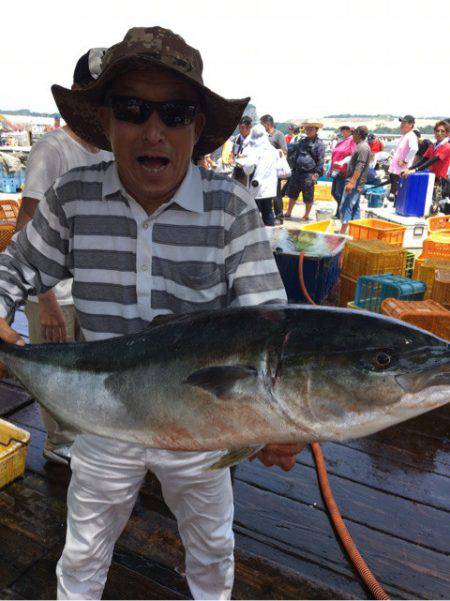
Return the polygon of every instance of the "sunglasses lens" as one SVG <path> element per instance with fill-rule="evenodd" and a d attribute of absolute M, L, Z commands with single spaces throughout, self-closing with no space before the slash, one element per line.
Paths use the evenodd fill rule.
<path fill-rule="evenodd" d="M 194 103 L 190 101 L 182 101 L 152 102 L 133 97 L 121 96 L 112 96 L 107 103 L 111 106 L 114 117 L 118 120 L 128 122 L 135 124 L 143 124 L 150 116 L 155 108 L 161 120 L 166 126 L 173 127 L 180 125 L 190 125 L 193 121 L 198 110 L 198 106 Z"/>
<path fill-rule="evenodd" d="M 114 116 L 117 120 L 124 121 L 136 124 L 142 124 L 147 120 L 150 114 L 150 111 L 140 99 L 131 97 L 127 97 L 115 96 L 110 99 L 110 103 Z"/>
<path fill-rule="evenodd" d="M 161 103 L 158 112 L 161 119 L 164 124 L 170 127 L 174 127 L 178 125 L 190 125 L 193 121 L 197 112 L 197 105 L 191 102 L 181 101 L 169 102 Z"/>

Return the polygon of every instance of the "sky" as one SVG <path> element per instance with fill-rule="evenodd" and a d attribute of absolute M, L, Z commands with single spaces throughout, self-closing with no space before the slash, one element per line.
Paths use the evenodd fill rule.
<path fill-rule="evenodd" d="M 2 3 L 2 35 L 0 108 L 52 112 L 57 110 L 50 91 L 53 82 L 69 87 L 77 58 L 92 47 L 109 46 L 120 41 L 130 27 L 158 25 L 172 29 L 201 52 L 204 63 L 204 81 L 213 91 L 230 98 L 251 96 L 259 115 L 270 112 L 277 121 L 342 113 L 412 115 L 419 116 L 450 115 L 450 1 L 446 0 L 305 0 L 153 0 L 125 2 L 121 0 L 23 0 L 19 3 Z"/>

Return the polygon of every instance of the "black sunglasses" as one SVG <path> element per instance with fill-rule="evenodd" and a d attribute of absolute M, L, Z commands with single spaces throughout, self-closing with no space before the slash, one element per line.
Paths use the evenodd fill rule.
<path fill-rule="evenodd" d="M 118 120 L 136 124 L 142 124 L 146 122 L 152 113 L 156 110 L 161 121 L 168 127 L 175 127 L 179 125 L 188 125 L 192 124 L 199 110 L 199 105 L 193 101 L 178 100 L 159 102 L 148 101 L 135 97 L 119 95 L 110 95 L 105 98 L 104 104 L 111 107 L 114 117 Z"/>

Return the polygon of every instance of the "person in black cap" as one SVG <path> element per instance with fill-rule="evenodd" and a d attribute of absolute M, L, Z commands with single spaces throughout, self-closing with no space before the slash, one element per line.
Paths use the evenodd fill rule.
<path fill-rule="evenodd" d="M 98 148 L 84 141 L 66 125 L 48 133 L 34 144 L 28 159 L 23 198 L 17 221 L 16 231 L 22 230 L 32 218 L 39 202 L 44 199 L 45 194 L 57 178 L 74 168 L 113 160 L 113 154 Z M 80 338 L 71 291 L 72 279 L 63 281 L 47 292 L 35 297 L 28 297 L 25 312 L 28 320 L 30 343 L 38 343 L 74 341 Z M 41 408 L 42 418 L 47 430 L 47 438 L 44 449 L 44 456 L 47 460 L 57 463 L 68 464 L 70 459 L 70 447 L 76 434 L 57 423 L 45 409 Z M 104 48 L 94 48 L 85 53 L 78 61 L 74 71 L 72 89 L 79 90 L 96 80 L 101 70 L 101 58 L 104 52 Z"/>
<path fill-rule="evenodd" d="M 416 134 L 414 132 L 415 118 L 411 115 L 406 115 L 402 118 L 399 118 L 402 136 L 398 142 L 389 170 L 391 187 L 390 196 L 393 201 L 397 193 L 399 179 L 403 171 L 411 166 L 418 150 L 418 142 Z"/>

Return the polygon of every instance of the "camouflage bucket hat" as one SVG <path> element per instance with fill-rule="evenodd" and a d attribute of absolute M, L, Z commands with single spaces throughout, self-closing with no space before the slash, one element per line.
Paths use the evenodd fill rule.
<path fill-rule="evenodd" d="M 226 99 L 215 93 L 204 85 L 202 76 L 203 64 L 199 51 L 187 44 L 184 39 L 170 30 L 159 27 L 133 28 L 129 30 L 122 41 L 107 50 L 102 61 L 102 70 L 98 78 L 91 84 L 80 90 L 73 91 L 54 84 L 51 89 L 57 106 L 62 117 L 73 131 L 84 140 L 102 149 L 111 150 L 110 142 L 105 135 L 98 117 L 97 109 L 103 102 L 105 92 L 110 84 L 120 75 L 133 70 L 144 70 L 150 66 L 160 66 L 174 72 L 197 88 L 203 100 L 203 110 L 206 115 L 206 123 L 200 138 L 194 149 L 194 155 L 199 156 L 210 153 L 219 147 L 230 137 L 238 123 L 250 98 L 236 99 Z"/>

